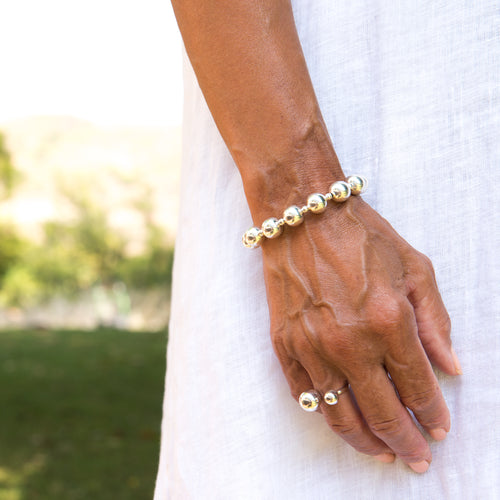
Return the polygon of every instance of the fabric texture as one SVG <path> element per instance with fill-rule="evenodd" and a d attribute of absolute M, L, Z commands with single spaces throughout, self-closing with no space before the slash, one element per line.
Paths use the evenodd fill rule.
<path fill-rule="evenodd" d="M 436 443 L 429 439 L 434 461 L 426 474 L 416 475 L 399 460 L 388 466 L 360 454 L 331 432 L 320 415 L 304 413 L 293 399 L 272 348 L 260 250 L 249 251 L 241 243 L 241 235 L 252 223 L 237 170 L 213 122 L 188 62 L 185 66 L 185 107 L 182 192 L 179 231 L 177 237 L 160 464 L 154 500 L 223 499 L 500 499 L 499 297 L 500 199 L 500 2 L 453 0 L 379 2 L 363 1 L 295 0 L 294 15 L 313 83 L 336 151 L 346 174 L 359 173 L 369 178 L 370 186 L 364 197 L 413 246 L 432 259 L 440 289 L 452 321 L 452 338 L 465 374 L 455 379 L 438 372 L 438 378 L 451 413 L 452 429 L 445 442 Z"/>

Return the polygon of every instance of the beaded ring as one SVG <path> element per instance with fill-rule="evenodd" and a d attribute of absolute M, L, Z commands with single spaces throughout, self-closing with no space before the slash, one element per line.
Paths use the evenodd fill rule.
<path fill-rule="evenodd" d="M 256 227 L 252 227 L 246 231 L 242 238 L 243 244 L 248 248 L 255 248 L 261 245 L 264 237 L 270 239 L 275 238 L 282 234 L 284 225 L 292 226 L 298 226 L 303 222 L 305 213 L 310 212 L 317 214 L 324 212 L 327 206 L 328 201 L 332 200 L 338 203 L 345 202 L 351 195 L 358 195 L 364 192 L 367 187 L 367 179 L 359 174 L 348 177 L 347 182 L 341 181 L 334 182 L 330 187 L 330 191 L 325 195 L 318 193 L 311 194 L 307 200 L 307 204 L 301 208 L 297 206 L 293 205 L 287 208 L 280 219 L 273 217 L 266 219 L 260 228 Z"/>

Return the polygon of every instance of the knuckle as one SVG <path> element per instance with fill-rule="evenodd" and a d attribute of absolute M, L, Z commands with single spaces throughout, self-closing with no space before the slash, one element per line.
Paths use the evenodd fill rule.
<path fill-rule="evenodd" d="M 451 323 L 451 319 L 447 311 L 445 311 L 443 315 L 443 323 L 441 329 L 442 333 L 447 337 L 450 337 L 452 325 Z"/>
<path fill-rule="evenodd" d="M 276 351 L 283 352 L 296 359 L 301 353 L 310 353 L 313 349 L 312 340 L 316 340 L 314 335 L 306 335 L 303 331 L 294 328 L 289 330 L 281 329 L 275 329 L 271 330 L 271 337 L 273 346 Z"/>
<path fill-rule="evenodd" d="M 336 361 L 350 359 L 352 358 L 352 354 L 358 350 L 358 345 L 356 339 L 353 335 L 338 335 L 330 340 L 330 344 L 324 352 L 328 355 L 328 357 Z"/>
<path fill-rule="evenodd" d="M 281 329 L 272 329 L 271 332 L 271 338 L 272 344 L 274 348 L 277 353 L 285 353 L 287 350 L 285 344 L 285 338 L 284 331 Z"/>
<path fill-rule="evenodd" d="M 286 351 L 284 348 L 282 341 L 278 340 L 274 337 L 272 340 L 272 345 L 275 352 L 279 359 L 285 356 L 286 356 Z"/>
<path fill-rule="evenodd" d="M 280 338 L 274 337 L 272 340 L 273 349 L 279 361 L 282 366 L 287 366 L 290 361 L 290 356 L 288 351 L 284 344 L 283 340 Z"/>
<path fill-rule="evenodd" d="M 311 350 L 311 346 L 307 339 L 304 335 L 297 335 L 296 332 L 285 331 L 284 329 L 275 329 L 271 331 L 271 340 L 274 349 L 279 358 L 296 358 L 299 353 L 309 352 Z"/>
<path fill-rule="evenodd" d="M 309 387 L 306 382 L 297 379 L 290 374 L 287 374 L 287 380 L 289 387 L 290 393 L 292 397 L 295 401 L 298 401 L 301 394 L 305 391 L 312 389 L 312 387 Z"/>
<path fill-rule="evenodd" d="M 442 343 L 438 337 L 434 336 L 427 336 L 429 337 L 425 337 L 421 338 L 421 342 L 426 352 L 433 352 L 437 351 L 441 348 L 442 344 Z"/>
<path fill-rule="evenodd" d="M 424 412 L 434 406 L 435 402 L 438 397 L 440 393 L 440 388 L 436 385 L 434 385 L 422 391 L 412 393 L 408 395 L 404 395 L 400 394 L 401 399 L 405 405 L 413 411 L 419 413 Z"/>
<path fill-rule="evenodd" d="M 338 435 L 348 443 L 356 450 L 361 453 L 368 455 L 375 455 L 380 453 L 380 446 L 377 447 L 375 443 L 371 440 L 366 438 L 363 434 L 363 429 L 360 422 L 348 417 L 337 417 L 334 419 L 329 418 L 327 413 L 324 412 L 329 427 Z"/>
<path fill-rule="evenodd" d="M 404 323 L 406 315 L 406 308 L 402 299 L 398 297 L 388 297 L 381 303 L 371 309 L 371 314 L 370 323 L 373 329 L 377 331 L 392 331 L 400 328 L 402 323 Z"/>
<path fill-rule="evenodd" d="M 430 258 L 426 255 L 422 253 L 421 252 L 419 256 L 420 258 L 421 267 L 428 272 L 430 272 L 434 275 L 434 267 L 432 262 Z"/>
<path fill-rule="evenodd" d="M 333 431 L 348 443 L 356 450 L 361 453 L 369 455 L 377 455 L 380 451 L 380 446 L 377 447 L 372 440 L 368 440 L 364 437 L 360 426 L 354 423 L 350 423 L 342 427 L 332 424 L 329 426 Z"/>
<path fill-rule="evenodd" d="M 350 435 L 348 436 L 358 435 L 360 432 L 360 424 L 347 417 L 341 416 L 343 417 L 336 417 L 335 419 L 327 418 L 328 425 L 337 434 L 345 436 Z"/>
<path fill-rule="evenodd" d="M 368 425 L 374 433 L 378 435 L 382 434 L 386 436 L 394 436 L 400 433 L 402 427 L 400 419 L 396 417 L 391 418 L 381 419 L 378 417 L 374 417 L 372 418 L 367 418 Z"/>
<path fill-rule="evenodd" d="M 424 254 L 420 253 L 417 259 L 412 265 L 410 270 L 411 280 L 416 285 L 421 286 L 426 284 L 435 283 L 435 273 L 433 264 L 429 257 Z"/>

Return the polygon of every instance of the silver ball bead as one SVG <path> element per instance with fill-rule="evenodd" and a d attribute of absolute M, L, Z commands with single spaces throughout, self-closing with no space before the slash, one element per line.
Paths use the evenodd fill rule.
<path fill-rule="evenodd" d="M 351 190 L 350 186 L 347 182 L 341 181 L 337 181 L 331 185 L 330 190 L 334 201 L 338 203 L 344 202 L 349 198 L 351 194 Z"/>
<path fill-rule="evenodd" d="M 295 226 L 300 225 L 303 221 L 303 215 L 299 207 L 294 205 L 289 207 L 285 210 L 283 214 L 283 218 L 286 224 L 290 226 Z"/>
<path fill-rule="evenodd" d="M 338 403 L 339 397 L 337 393 L 333 391 L 328 391 L 324 396 L 324 401 L 329 405 L 334 405 Z"/>
<path fill-rule="evenodd" d="M 264 221 L 262 225 L 262 229 L 264 236 L 271 239 L 276 237 L 280 235 L 283 231 L 283 227 L 279 224 L 279 220 L 273 217 Z"/>
<path fill-rule="evenodd" d="M 349 183 L 351 190 L 352 195 L 357 195 L 362 194 L 366 190 L 368 182 L 366 178 L 362 176 L 358 175 L 353 175 L 348 178 L 347 181 Z"/>
<path fill-rule="evenodd" d="M 313 412 L 317 410 L 319 406 L 320 401 L 320 397 L 318 393 L 314 390 L 310 390 L 302 393 L 299 398 L 299 404 L 305 411 L 309 412 Z"/>
<path fill-rule="evenodd" d="M 260 229 L 256 227 L 252 227 L 245 232 L 242 239 L 244 245 L 248 248 L 255 248 L 260 245 L 263 237 L 263 233 Z"/>
<path fill-rule="evenodd" d="M 318 193 L 314 193 L 309 196 L 307 200 L 307 208 L 314 213 L 320 213 L 324 212 L 327 206 L 327 200 L 322 194 Z"/>

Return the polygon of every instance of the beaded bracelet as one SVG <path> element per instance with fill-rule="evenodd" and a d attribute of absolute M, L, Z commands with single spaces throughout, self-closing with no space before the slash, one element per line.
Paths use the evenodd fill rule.
<path fill-rule="evenodd" d="M 315 193 L 310 195 L 307 200 L 307 204 L 301 208 L 297 206 L 293 205 L 289 207 L 285 210 L 281 219 L 272 217 L 264 221 L 261 228 L 256 227 L 252 227 L 246 231 L 242 238 L 244 245 L 248 248 L 255 248 L 261 245 L 264 236 L 269 239 L 278 237 L 283 231 L 283 226 L 286 224 L 290 226 L 297 226 L 302 223 L 304 214 L 310 211 L 316 214 L 324 212 L 327 206 L 327 202 L 332 200 L 338 203 L 345 202 L 351 195 L 358 195 L 364 192 L 367 186 L 367 181 L 365 177 L 358 175 L 348 177 L 347 182 L 341 181 L 334 182 L 331 186 L 329 193 L 323 195 L 319 193 Z"/>

